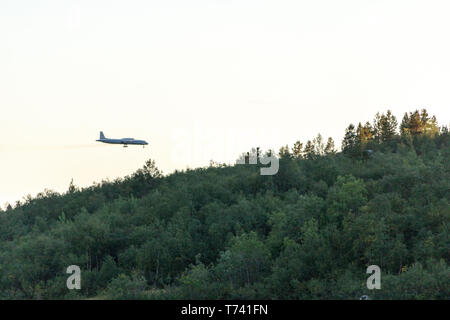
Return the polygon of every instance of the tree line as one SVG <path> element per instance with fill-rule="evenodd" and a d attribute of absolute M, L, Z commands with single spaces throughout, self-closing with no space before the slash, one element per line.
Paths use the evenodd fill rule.
<path fill-rule="evenodd" d="M 72 181 L 67 191 L 61 194 L 48 190 L 0 210 L 0 299 L 358 299 L 363 293 L 374 299 L 450 299 L 449 237 L 450 215 L 450 147 L 447 127 L 439 127 L 435 117 L 430 117 L 425 110 L 405 113 L 399 126 L 391 112 L 376 114 L 372 123 L 349 125 L 345 131 L 341 151 L 337 151 L 331 138 L 324 140 L 321 135 L 303 144 L 299 141 L 278 151 L 279 172 L 272 176 L 261 176 L 257 166 L 217 164 L 163 175 L 151 159 L 133 174 L 113 181 L 103 181 L 86 188 L 79 188 Z M 365 269 L 370 265 L 378 265 L 382 272 L 380 290 L 367 290 Z M 81 290 L 67 290 L 66 267 L 77 264 L 81 270 Z"/>

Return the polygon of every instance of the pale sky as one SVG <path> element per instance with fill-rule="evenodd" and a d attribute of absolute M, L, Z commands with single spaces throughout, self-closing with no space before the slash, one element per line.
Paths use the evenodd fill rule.
<path fill-rule="evenodd" d="M 240 154 L 253 146 L 278 150 L 279 146 L 310 139 L 320 133 L 325 137 L 332 136 L 339 147 L 346 126 L 350 123 L 372 121 L 374 114 L 391 109 L 400 122 L 404 112 L 424 107 L 437 117 L 440 125 L 449 124 L 450 108 L 450 2 L 429 0 L 313 0 L 308 1 L 218 0 L 111 1 L 107 0 L 72 1 L 65 0 L 41 1 L 0 0 L 0 207 L 7 201 L 13 203 L 28 194 L 34 196 L 45 188 L 65 193 L 72 177 L 76 185 L 84 187 L 107 178 L 112 179 L 130 174 L 142 166 L 151 157 L 164 172 L 207 165 L 210 159 L 231 164 Z M 147 148 L 103 145 L 96 142 L 100 129 L 111 138 L 132 137 L 149 141 Z"/>

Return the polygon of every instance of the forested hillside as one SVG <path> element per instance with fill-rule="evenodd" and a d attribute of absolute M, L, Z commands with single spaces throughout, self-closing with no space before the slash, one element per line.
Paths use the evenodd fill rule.
<path fill-rule="evenodd" d="M 81 189 L 71 184 L 65 194 L 47 191 L 0 211 L 0 299 L 282 299 L 358 299 L 363 293 L 374 299 L 450 299 L 450 205 L 450 149 L 448 128 L 437 126 L 437 120 L 423 110 L 406 113 L 400 124 L 390 112 L 376 115 L 371 123 L 349 125 L 345 131 L 341 151 L 337 152 L 332 139 L 325 140 L 319 135 L 310 141 L 281 148 L 278 153 L 279 171 L 274 175 L 260 175 L 259 165 L 222 165 L 213 163 L 208 167 L 178 172 L 165 176 L 160 173 L 152 159 L 130 176 Z M 368 290 L 366 268 L 370 265 L 379 265 L 382 272 L 380 290 Z M 68 290 L 66 267 L 77 264 L 81 269 L 81 290 Z"/>

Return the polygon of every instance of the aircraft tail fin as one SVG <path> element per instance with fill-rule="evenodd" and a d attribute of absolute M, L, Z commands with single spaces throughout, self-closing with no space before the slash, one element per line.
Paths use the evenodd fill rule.
<path fill-rule="evenodd" d="M 104 135 L 103 131 L 100 131 L 100 139 L 106 139 Z"/>

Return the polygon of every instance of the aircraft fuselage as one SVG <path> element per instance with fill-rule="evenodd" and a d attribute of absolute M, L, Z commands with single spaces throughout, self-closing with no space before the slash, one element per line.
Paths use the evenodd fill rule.
<path fill-rule="evenodd" d="M 111 144 L 121 144 L 125 147 L 128 145 L 142 145 L 144 146 L 149 144 L 144 140 L 136 140 L 133 138 L 132 138 L 112 139 L 104 137 L 103 132 L 101 132 L 100 135 L 100 139 L 95 140 L 98 142 L 99 142 Z"/>

